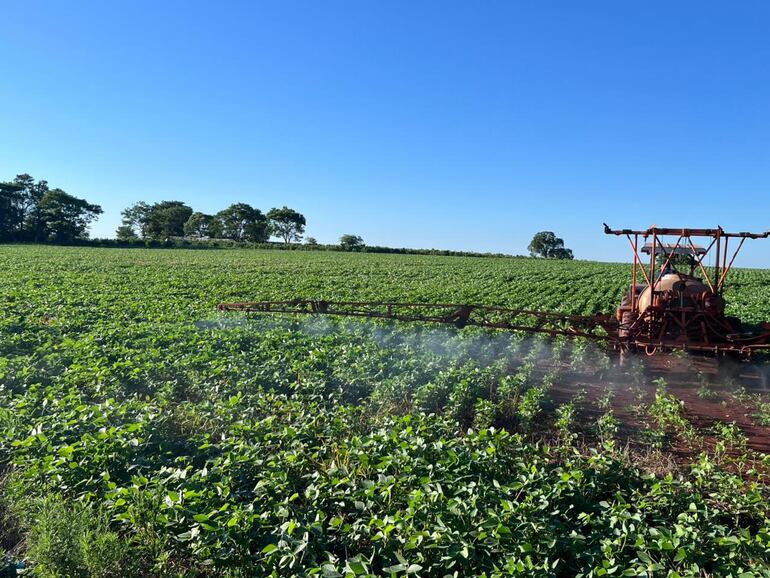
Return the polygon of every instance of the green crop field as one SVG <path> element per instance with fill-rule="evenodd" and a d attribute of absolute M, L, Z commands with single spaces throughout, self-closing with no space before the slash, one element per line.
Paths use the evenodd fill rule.
<path fill-rule="evenodd" d="M 246 250 L 203 251 L 0 246 L 0 576 L 15 576 L 23 560 L 25 575 L 58 577 L 171 576 L 469 577 L 538 576 L 770 576 L 770 490 L 765 440 L 770 438 L 770 398 L 763 389 L 747 387 L 734 375 L 714 377 L 693 367 L 690 381 L 681 382 L 648 372 L 641 360 L 620 368 L 605 350 L 586 342 L 466 329 L 347 320 L 283 317 L 247 318 L 215 311 L 222 301 L 303 298 L 472 303 L 588 314 L 613 311 L 630 279 L 628 265 L 519 259 Z M 770 320 L 770 270 L 738 270 L 728 293 L 729 312 L 751 322 Z"/>

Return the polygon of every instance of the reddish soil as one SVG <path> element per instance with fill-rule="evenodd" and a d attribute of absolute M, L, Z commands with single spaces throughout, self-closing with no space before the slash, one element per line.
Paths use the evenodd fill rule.
<path fill-rule="evenodd" d="M 551 399 L 558 405 L 582 398 L 578 405 L 584 432 L 588 436 L 595 435 L 590 427 L 607 409 L 600 404 L 610 388 L 614 393 L 610 405 L 620 424 L 618 435 L 619 441 L 637 449 L 650 448 L 642 434 L 646 430 L 659 428 L 658 424 L 648 411 L 661 379 L 665 381 L 665 391 L 684 402 L 683 416 L 695 430 L 694 435 L 684 437 L 675 433 L 667 442 L 667 450 L 677 462 L 689 462 L 703 451 L 712 451 L 720 437 L 714 428 L 715 424 L 735 424 L 746 439 L 746 445 L 728 444 L 727 454 L 737 455 L 747 453 L 755 458 L 760 458 L 762 454 L 770 454 L 770 427 L 758 424 L 759 402 L 770 402 L 770 389 L 768 385 L 769 366 L 750 365 L 704 358 L 681 358 L 669 356 L 656 356 L 651 358 L 639 357 L 621 367 L 615 359 L 613 367 L 601 369 L 591 367 L 590 362 L 576 371 L 567 363 L 560 363 L 558 368 L 545 360 L 539 369 L 543 374 L 557 368 L 558 376 L 550 390 Z"/>

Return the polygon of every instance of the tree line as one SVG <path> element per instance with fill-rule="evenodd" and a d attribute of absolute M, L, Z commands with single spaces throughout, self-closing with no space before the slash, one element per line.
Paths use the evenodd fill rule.
<path fill-rule="evenodd" d="M 123 241 L 142 239 L 162 240 L 166 239 L 185 238 L 202 240 L 211 239 L 224 239 L 238 242 L 265 243 L 272 236 L 280 238 L 287 244 L 301 241 L 306 224 L 306 218 L 296 210 L 286 207 L 270 209 L 266 214 L 246 203 L 235 203 L 213 215 L 195 211 L 183 201 L 162 201 L 152 204 L 138 202 L 122 211 L 122 224 L 116 231 L 117 239 Z"/>
<path fill-rule="evenodd" d="M 51 188 L 46 180 L 36 181 L 30 174 L 18 174 L 12 182 L 0 182 L 0 241 L 23 242 L 44 242 L 67 243 L 88 238 L 88 225 L 103 212 L 101 207 L 74 196 L 59 188 Z"/>
<path fill-rule="evenodd" d="M 119 243 L 143 242 L 212 241 L 258 244 L 267 243 L 271 236 L 281 238 L 286 245 L 302 241 L 307 219 L 299 212 L 286 206 L 271 209 L 266 213 L 245 203 L 235 203 L 213 215 L 195 211 L 183 201 L 163 201 L 152 204 L 138 202 L 122 211 L 122 223 L 115 233 Z M 13 181 L 0 182 L 0 242 L 41 242 L 68 243 L 88 240 L 88 226 L 103 212 L 101 207 L 74 196 L 59 188 L 51 188 L 46 180 L 36 181 L 30 174 L 18 174 Z M 535 234 L 528 248 L 531 256 L 555 259 L 574 259 L 572 251 L 564 246 L 564 241 L 548 230 Z M 403 249 L 397 250 L 384 247 L 367 247 L 360 235 L 344 234 L 337 245 L 324 247 L 352 251 L 385 252 L 414 251 Z M 320 247 L 314 238 L 308 237 L 305 242 L 308 248 Z M 476 254 L 450 251 L 437 254 Z"/>

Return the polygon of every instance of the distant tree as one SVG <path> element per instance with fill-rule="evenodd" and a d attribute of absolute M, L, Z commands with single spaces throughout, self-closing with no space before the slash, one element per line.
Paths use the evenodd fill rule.
<path fill-rule="evenodd" d="M 126 225 L 122 225 L 117 228 L 116 233 L 116 238 L 121 241 L 125 241 L 132 240 L 140 238 L 139 237 L 132 227 Z"/>
<path fill-rule="evenodd" d="M 340 237 L 339 242 L 340 248 L 347 251 L 353 251 L 364 247 L 364 242 L 362 237 L 355 235 L 349 234 L 345 234 Z"/>
<path fill-rule="evenodd" d="M 302 214 L 285 206 L 279 209 L 274 207 L 266 214 L 270 222 L 271 233 L 276 236 L 282 238 L 286 244 L 301 240 L 302 235 L 306 224 L 306 219 Z"/>
<path fill-rule="evenodd" d="M 183 202 L 179 201 L 163 201 L 150 206 L 145 229 L 145 236 L 157 239 L 166 239 L 172 237 L 180 237 L 184 235 L 184 225 L 193 213 L 193 210 Z"/>
<path fill-rule="evenodd" d="M 33 177 L 26 173 L 16 175 L 13 183 L 19 187 L 19 196 L 17 202 L 17 218 L 16 227 L 18 232 L 21 233 L 25 222 L 30 211 L 32 210 L 36 203 L 35 199 L 37 195 L 34 191 L 37 186 Z"/>
<path fill-rule="evenodd" d="M 212 239 L 219 239 L 223 238 L 223 225 L 222 221 L 218 217 L 218 215 L 213 215 L 208 227 L 208 237 Z"/>
<path fill-rule="evenodd" d="M 3 183 L 4 189 L 0 203 L 4 208 L 3 213 L 0 217 L 4 233 L 0 237 L 11 238 L 24 241 L 42 241 L 44 237 L 44 225 L 40 211 L 40 201 L 48 190 L 48 185 L 45 180 L 37 181 L 27 173 L 17 175 L 12 183 Z"/>
<path fill-rule="evenodd" d="M 557 248 L 552 251 L 551 258 L 557 259 L 568 260 L 573 260 L 574 256 L 572 250 L 567 248 Z"/>
<path fill-rule="evenodd" d="M 122 224 L 116 233 L 122 238 L 131 238 L 128 229 L 141 238 L 162 239 L 173 237 L 181 237 L 185 235 L 184 226 L 194 211 L 182 201 L 162 201 L 151 205 L 144 202 L 138 202 L 122 211 Z"/>
<path fill-rule="evenodd" d="M 42 241 L 67 242 L 81 238 L 86 238 L 88 226 L 102 212 L 101 207 L 89 203 L 85 200 L 73 196 L 58 188 L 50 189 L 46 180 L 36 181 L 31 175 L 25 173 L 17 175 L 12 183 L 0 183 L 0 240 L 23 241 Z"/>
<path fill-rule="evenodd" d="M 199 212 L 194 212 L 183 226 L 185 237 L 202 238 L 206 238 L 210 236 L 209 231 L 213 218 L 212 216 Z"/>
<path fill-rule="evenodd" d="M 22 195 L 22 186 L 14 183 L 0 183 L 0 241 L 4 241 L 13 240 L 19 228 L 21 221 L 21 215 L 19 207 Z"/>
<path fill-rule="evenodd" d="M 266 242 L 269 237 L 269 227 L 267 218 L 260 210 L 256 209 L 245 203 L 236 203 L 216 214 L 212 226 L 220 237 L 237 241 Z"/>
<path fill-rule="evenodd" d="M 14 182 L 21 187 L 22 203 L 20 204 L 22 224 L 26 239 L 39 242 L 44 240 L 46 235 L 46 228 L 41 208 L 41 201 L 49 189 L 47 181 L 43 180 L 35 182 L 34 178 L 26 174 L 17 175 Z"/>
<path fill-rule="evenodd" d="M 100 206 L 91 204 L 84 200 L 73 196 L 60 189 L 56 188 L 47 191 L 40 200 L 39 205 L 40 217 L 44 225 L 43 231 L 46 238 L 51 241 L 58 242 L 67 242 L 88 237 L 88 225 L 103 212 Z"/>
<path fill-rule="evenodd" d="M 317 246 L 318 244 L 318 242 L 316 238 L 312 237 L 307 237 L 305 240 L 305 244 L 308 245 L 313 246 Z"/>
<path fill-rule="evenodd" d="M 149 216 L 151 207 L 146 203 L 141 201 L 125 209 L 121 212 L 122 218 L 122 225 L 117 232 L 119 236 L 122 229 L 124 238 L 128 235 L 127 231 L 122 228 L 126 227 L 134 233 L 134 237 L 146 237 L 146 228 L 149 221 Z"/>
<path fill-rule="evenodd" d="M 557 237 L 553 232 L 547 231 L 541 231 L 534 236 L 528 247 L 531 256 L 536 257 L 559 259 L 566 259 L 570 260 L 574 258 L 572 251 L 564 247 L 564 243 L 563 239 Z"/>

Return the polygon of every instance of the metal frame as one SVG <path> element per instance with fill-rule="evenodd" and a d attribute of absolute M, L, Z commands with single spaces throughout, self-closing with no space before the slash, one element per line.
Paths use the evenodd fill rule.
<path fill-rule="evenodd" d="M 713 229 L 679 228 L 665 228 L 653 226 L 645 230 L 637 230 L 627 229 L 613 230 L 604 222 L 604 234 L 627 237 L 634 253 L 634 285 L 636 280 L 637 266 L 641 266 L 647 285 L 654 291 L 651 281 L 654 277 L 655 267 L 655 258 L 659 249 L 668 256 L 663 269 L 669 264 L 675 249 L 669 254 L 666 250 L 666 244 L 659 242 L 661 237 L 669 236 L 678 238 L 675 246 L 679 247 L 682 241 L 686 241 L 690 247 L 706 282 L 715 293 L 722 297 L 725 280 L 743 246 L 746 239 L 764 239 L 770 237 L 770 230 L 763 233 L 727 233 L 720 227 Z M 650 267 L 651 275 L 647 275 L 638 252 L 638 240 L 640 236 L 646 240 L 652 236 L 652 245 L 650 251 Z M 715 285 L 702 262 L 716 244 L 716 258 L 714 270 L 714 277 Z M 693 237 L 703 237 L 712 238 L 711 242 L 705 250 L 698 250 L 692 240 Z M 727 264 L 729 238 L 737 238 L 742 239 Z M 635 237 L 631 242 L 631 235 Z"/>
<path fill-rule="evenodd" d="M 598 340 L 613 341 L 617 333 L 617 322 L 610 315 L 589 316 L 569 315 L 557 313 L 472 305 L 343 301 L 337 302 L 317 300 L 290 300 L 286 301 L 275 301 L 224 303 L 217 306 L 220 311 L 235 311 L 247 313 L 290 313 L 362 317 L 411 322 L 423 322 L 451 324 L 461 328 L 469 326 L 589 338 Z"/>
<path fill-rule="evenodd" d="M 632 320 L 619 327 L 619 343 L 622 348 L 637 347 L 650 354 L 659 350 L 680 349 L 720 353 L 735 352 L 747 356 L 755 349 L 770 349 L 770 330 L 755 335 L 738 334 L 721 310 L 715 311 L 706 304 L 713 296 L 722 301 L 726 279 L 746 239 L 762 239 L 770 237 L 770 231 L 763 233 L 727 233 L 723 229 L 663 228 L 655 226 L 645 230 L 614 230 L 604 223 L 605 234 L 627 237 L 634 255 L 630 311 Z M 680 293 L 659 291 L 657 286 L 660 276 L 656 276 L 656 260 L 659 253 L 666 257 L 659 274 L 667 270 L 673 256 L 681 246 L 687 246 L 711 293 L 687 297 L 695 306 L 685 306 Z M 643 290 L 650 291 L 650 306 L 640 314 L 637 287 L 638 271 L 642 272 L 646 286 Z M 642 251 L 650 253 L 649 276 L 639 253 L 639 236 L 646 241 L 651 238 L 651 243 L 645 244 Z M 715 263 L 710 274 L 703 260 L 712 253 L 712 248 L 715 253 Z M 740 242 L 728 262 L 730 238 L 739 238 Z M 711 238 L 706 248 L 696 246 L 693 239 L 701 237 Z M 672 326 L 678 328 L 679 339 L 673 341 L 667 337 Z M 676 237 L 674 244 L 661 241 L 664 237 Z"/>

